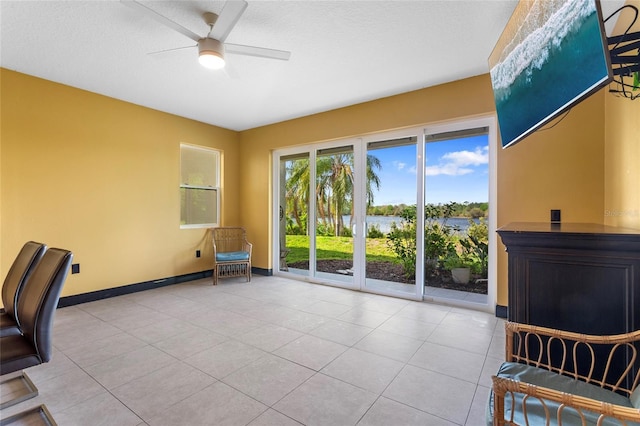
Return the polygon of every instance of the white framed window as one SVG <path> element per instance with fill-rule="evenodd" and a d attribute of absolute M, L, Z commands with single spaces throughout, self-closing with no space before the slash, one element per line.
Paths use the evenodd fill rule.
<path fill-rule="evenodd" d="M 213 149 L 184 144 L 180 144 L 180 172 L 181 177 L 180 184 L 180 207 L 181 211 L 180 218 L 180 228 L 192 228 L 213 227 L 219 225 L 220 199 L 220 152 Z"/>

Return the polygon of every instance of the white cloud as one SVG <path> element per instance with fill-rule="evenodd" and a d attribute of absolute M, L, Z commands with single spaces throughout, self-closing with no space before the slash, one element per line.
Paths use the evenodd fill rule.
<path fill-rule="evenodd" d="M 425 172 L 425 176 L 432 176 L 443 175 L 456 176 L 468 174 L 473 172 L 473 169 L 466 168 L 462 168 L 452 163 L 442 165 L 434 166 L 427 166 Z"/>
<path fill-rule="evenodd" d="M 478 147 L 473 151 L 464 150 L 446 153 L 441 158 L 440 164 L 433 166 L 427 166 L 425 173 L 428 176 L 446 175 L 453 176 L 465 175 L 474 172 L 474 170 L 468 166 L 478 166 L 488 164 L 488 147 Z"/>
<path fill-rule="evenodd" d="M 477 147 L 473 152 L 466 150 L 448 153 L 442 156 L 442 159 L 448 160 L 452 163 L 462 167 L 471 165 L 476 166 L 484 164 L 488 164 L 489 159 L 488 156 L 488 147 Z"/>
<path fill-rule="evenodd" d="M 402 162 L 396 160 L 392 162 L 393 166 L 398 170 L 401 170 L 405 168 L 406 167 L 406 163 Z"/>

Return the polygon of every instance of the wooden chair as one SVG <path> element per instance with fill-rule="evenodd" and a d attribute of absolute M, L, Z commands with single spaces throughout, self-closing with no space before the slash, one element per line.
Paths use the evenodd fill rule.
<path fill-rule="evenodd" d="M 507 322 L 505 326 L 506 332 L 506 361 L 492 378 L 493 384 L 487 412 L 487 424 L 500 425 L 640 425 L 640 361 L 638 357 L 640 348 L 640 331 L 617 335 L 601 336 L 588 335 L 516 323 Z"/>
<path fill-rule="evenodd" d="M 247 241 L 246 236 L 246 231 L 241 227 L 220 227 L 212 229 L 213 257 L 213 285 L 217 285 L 219 278 L 245 276 L 248 283 L 251 279 L 251 264 L 252 244 Z"/>

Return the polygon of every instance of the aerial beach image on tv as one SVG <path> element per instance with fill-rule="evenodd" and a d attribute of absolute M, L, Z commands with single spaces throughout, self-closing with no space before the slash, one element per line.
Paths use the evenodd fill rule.
<path fill-rule="evenodd" d="M 520 1 L 489 58 L 489 65 L 503 147 L 517 142 L 562 112 L 579 99 L 591 94 L 593 90 L 609 81 L 610 73 L 597 0 L 576 0 L 562 1 L 536 0 L 532 1 Z"/>

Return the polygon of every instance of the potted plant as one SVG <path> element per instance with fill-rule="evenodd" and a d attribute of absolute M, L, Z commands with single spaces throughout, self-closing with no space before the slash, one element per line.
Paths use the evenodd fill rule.
<path fill-rule="evenodd" d="M 453 252 L 446 257 L 444 261 L 444 267 L 451 271 L 452 278 L 455 283 L 462 284 L 466 284 L 469 282 L 471 275 L 471 264 L 472 262 L 465 257 Z"/>

